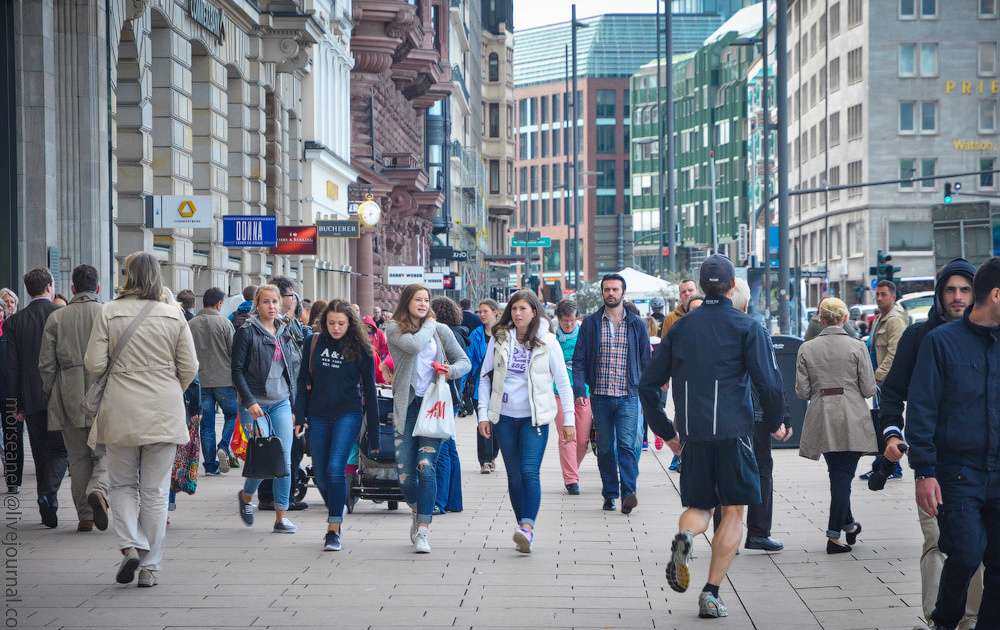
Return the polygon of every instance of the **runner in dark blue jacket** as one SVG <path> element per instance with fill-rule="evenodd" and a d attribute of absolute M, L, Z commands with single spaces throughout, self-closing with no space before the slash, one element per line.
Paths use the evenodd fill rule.
<path fill-rule="evenodd" d="M 640 398 L 650 429 L 668 440 L 671 450 L 682 455 L 681 499 L 686 511 L 682 514 L 667 568 L 667 579 L 674 591 L 685 592 L 691 579 L 687 564 L 695 535 L 706 532 L 715 506 L 721 505 L 722 518 L 712 543 L 712 558 L 708 581 L 699 596 L 699 617 L 721 617 L 729 614 L 719 598 L 719 588 L 742 539 L 743 507 L 761 503 L 759 471 L 753 450 L 754 414 L 750 382 L 757 386 L 765 426 L 776 439 L 787 440 L 791 433 L 783 424 L 784 404 L 782 381 L 767 333 L 757 321 L 734 308 L 728 296 L 735 288 L 735 270 L 730 259 L 714 253 L 701 266 L 700 285 L 707 297 L 702 306 L 677 321 L 666 335 L 642 375 L 639 385 Z M 671 378 L 677 436 L 660 404 L 659 391 Z"/>

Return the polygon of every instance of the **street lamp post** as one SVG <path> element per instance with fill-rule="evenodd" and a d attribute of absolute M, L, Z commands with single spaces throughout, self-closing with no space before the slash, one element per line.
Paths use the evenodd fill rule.
<path fill-rule="evenodd" d="M 776 77 L 777 85 L 776 94 L 778 114 L 777 126 L 778 178 L 779 285 L 778 298 L 779 327 L 782 334 L 789 334 L 789 307 L 787 298 L 789 287 L 789 229 L 788 144 L 787 78 L 788 74 L 787 45 L 787 16 L 788 0 L 777 0 L 776 13 Z"/>
<path fill-rule="evenodd" d="M 656 0 L 656 29 L 657 51 L 657 114 L 658 146 L 657 156 L 658 174 L 658 205 L 659 241 L 658 264 L 660 279 L 665 278 L 665 271 L 664 248 L 666 244 L 667 231 L 672 231 L 672 226 L 668 225 L 666 219 L 665 179 L 664 148 L 664 128 L 665 118 L 663 110 L 663 80 L 661 67 L 663 62 L 661 52 L 660 0 Z M 673 245 L 671 244 L 668 256 L 673 255 Z M 668 59 L 667 64 L 672 66 L 672 61 Z"/>
<path fill-rule="evenodd" d="M 572 114 L 571 127 L 573 159 L 572 169 L 573 173 L 572 198 L 574 237 L 574 273 L 573 284 L 574 290 L 579 290 L 580 282 L 580 275 L 579 206 L 578 185 L 579 175 L 578 170 L 579 154 L 577 121 L 579 112 L 577 99 L 578 89 L 577 66 L 577 36 L 576 31 L 579 25 L 576 18 L 576 4 L 574 3 L 571 9 L 571 36 L 572 58 Z"/>

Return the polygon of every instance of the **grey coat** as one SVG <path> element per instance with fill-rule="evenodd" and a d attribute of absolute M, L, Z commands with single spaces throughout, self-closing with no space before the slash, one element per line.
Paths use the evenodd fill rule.
<path fill-rule="evenodd" d="M 428 345 L 436 330 L 444 346 L 444 354 L 439 345 L 437 362 L 442 362 L 445 357 L 451 368 L 448 377 L 449 381 L 459 379 L 471 370 L 471 363 L 448 326 L 427 320 L 416 333 L 401 333 L 398 322 L 390 320 L 386 326 L 386 333 L 389 349 L 394 365 L 392 390 L 393 394 L 393 415 L 394 427 L 397 433 L 403 433 L 405 426 L 407 408 L 415 397 L 416 367 L 416 359 L 419 352 Z"/>
<path fill-rule="evenodd" d="M 824 453 L 844 451 L 873 452 L 878 448 L 867 400 L 876 394 L 876 382 L 868 350 L 864 343 L 852 338 L 841 327 L 827 327 L 815 338 L 801 345 L 798 353 L 796 365 L 796 395 L 810 402 L 805 416 L 800 444 L 800 456 L 816 460 Z M 843 394 L 822 395 L 822 390 L 843 389 Z"/>
<path fill-rule="evenodd" d="M 204 308 L 196 316 L 188 322 L 196 350 L 199 363 L 199 380 L 202 388 L 233 387 L 231 368 L 233 343 L 235 332 L 231 323 L 216 310 Z"/>
<path fill-rule="evenodd" d="M 81 292 L 76 294 L 66 306 L 53 312 L 46 321 L 40 350 L 38 366 L 44 393 L 48 401 L 48 430 L 61 431 L 72 428 L 83 428 L 91 426 L 92 420 L 80 412 L 80 404 L 90 386 L 97 378 L 84 367 L 84 357 L 95 320 L 101 315 L 102 307 L 95 292 Z"/>

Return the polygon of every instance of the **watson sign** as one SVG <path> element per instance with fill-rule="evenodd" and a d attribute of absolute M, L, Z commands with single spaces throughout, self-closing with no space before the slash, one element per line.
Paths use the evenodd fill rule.
<path fill-rule="evenodd" d="M 273 247 L 277 245 L 277 229 L 276 216 L 252 216 L 228 215 L 223 217 L 223 245 L 227 247 Z"/>

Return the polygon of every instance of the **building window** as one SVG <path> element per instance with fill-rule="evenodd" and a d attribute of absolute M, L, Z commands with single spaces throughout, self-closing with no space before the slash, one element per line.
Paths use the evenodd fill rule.
<path fill-rule="evenodd" d="M 499 55 L 495 52 L 489 53 L 488 62 L 488 80 L 491 82 L 499 82 Z"/>
<path fill-rule="evenodd" d="M 849 255 L 863 255 L 865 251 L 863 224 L 859 221 L 848 224 L 848 251 Z"/>
<path fill-rule="evenodd" d="M 938 47 L 937 43 L 925 44 L 906 43 L 899 46 L 899 76 L 904 77 L 929 76 L 938 76 Z"/>
<path fill-rule="evenodd" d="M 597 163 L 597 189 L 616 189 L 616 160 L 599 160 Z"/>
<path fill-rule="evenodd" d="M 550 134 L 547 130 L 540 131 L 541 141 L 541 157 L 545 158 L 549 156 L 549 142 Z"/>
<path fill-rule="evenodd" d="M 987 19 L 996 18 L 997 16 L 998 0 L 979 0 L 979 17 L 982 19 Z"/>
<path fill-rule="evenodd" d="M 554 197 L 552 200 L 552 225 L 557 226 L 560 224 L 561 214 L 560 206 L 562 199 L 561 197 Z M 554 174 L 558 171 L 553 170 Z"/>
<path fill-rule="evenodd" d="M 541 199 L 541 226 L 549 226 L 549 199 Z"/>
<path fill-rule="evenodd" d="M 616 148 L 615 135 L 616 129 L 615 125 L 597 125 L 596 130 L 596 151 L 599 153 L 616 153 Z"/>
<path fill-rule="evenodd" d="M 549 119 L 549 107 L 548 96 L 542 96 L 540 99 L 540 120 L 541 124 L 547 123 Z"/>
<path fill-rule="evenodd" d="M 838 2 L 831 5 L 829 9 L 828 26 L 829 24 L 829 34 L 831 38 L 839 35 L 841 28 L 840 2 Z"/>
<path fill-rule="evenodd" d="M 862 135 L 863 131 L 862 104 L 858 104 L 848 108 L 847 117 L 847 136 L 848 140 L 860 139 Z"/>
<path fill-rule="evenodd" d="M 933 229 L 931 221 L 912 221 L 902 222 L 890 221 L 888 225 L 889 241 L 889 251 L 929 251 L 933 249 Z"/>
<path fill-rule="evenodd" d="M 979 127 L 978 131 L 981 133 L 995 133 L 998 129 L 997 113 L 998 108 L 996 100 L 984 100 L 979 102 Z"/>
<path fill-rule="evenodd" d="M 937 160 L 933 158 L 924 158 L 920 160 L 920 178 L 932 178 L 936 176 L 936 170 Z M 936 187 L 936 180 L 932 179 L 925 179 L 920 182 L 920 188 L 926 190 L 934 190 Z"/>
<path fill-rule="evenodd" d="M 551 96 L 552 100 L 552 118 L 553 122 L 558 122 L 561 118 L 561 98 L 560 94 L 555 94 Z"/>
<path fill-rule="evenodd" d="M 549 175 L 550 169 L 549 165 L 542 165 L 541 170 L 541 191 L 544 193 L 548 193 L 550 189 Z"/>
<path fill-rule="evenodd" d="M 538 193 L 538 166 L 530 166 L 530 193 Z"/>
<path fill-rule="evenodd" d="M 937 133 L 937 103 L 933 101 L 900 101 L 899 106 L 899 133 L 904 134 L 920 133 L 925 134 L 932 134 Z"/>
<path fill-rule="evenodd" d="M 979 187 L 982 189 L 992 189 L 996 187 L 996 173 L 994 172 L 997 168 L 997 158 L 979 158 L 979 165 L 980 174 L 979 181 Z"/>
<path fill-rule="evenodd" d="M 500 120 L 500 108 L 499 103 L 490 103 L 488 113 L 488 130 L 490 138 L 499 138 Z"/>
<path fill-rule="evenodd" d="M 848 179 L 847 183 L 850 187 L 862 183 L 862 161 L 858 161 L 850 162 L 848 165 Z M 860 187 L 848 189 L 848 197 L 856 197 L 861 195 L 862 191 Z"/>
<path fill-rule="evenodd" d="M 552 148 L 552 155 L 556 156 L 560 155 L 561 151 L 561 130 L 555 129 L 551 132 Z"/>
<path fill-rule="evenodd" d="M 840 142 L 840 112 L 835 112 L 830 115 L 828 124 L 829 136 L 829 146 L 837 146 Z"/>
<path fill-rule="evenodd" d="M 863 0 L 848 0 L 848 27 L 852 28 L 861 24 L 863 19 Z"/>
<path fill-rule="evenodd" d="M 978 45 L 978 76 L 995 76 L 997 73 L 997 42 L 980 42 Z"/>
<path fill-rule="evenodd" d="M 828 75 L 829 83 L 829 91 L 832 92 L 839 90 L 840 84 L 840 62 L 839 57 L 832 59 L 829 63 Z"/>
<path fill-rule="evenodd" d="M 543 270 L 546 272 L 557 272 L 561 271 L 560 264 L 561 242 L 557 240 L 553 240 L 551 246 L 545 249 L 543 255 Z"/>
<path fill-rule="evenodd" d="M 611 215 L 616 214 L 616 197 L 612 195 L 605 196 L 600 194 L 597 198 L 597 205 L 596 214 L 600 216 Z"/>
<path fill-rule="evenodd" d="M 937 103 L 933 101 L 925 101 L 920 104 L 921 113 L 920 120 L 920 132 L 926 134 L 937 133 Z"/>
<path fill-rule="evenodd" d="M 537 200 L 530 200 L 530 226 L 534 227 L 539 225 L 538 214 L 538 207 Z"/>
<path fill-rule="evenodd" d="M 899 120 L 898 129 L 900 133 L 914 133 L 916 130 L 915 111 L 916 103 L 911 101 L 902 101 L 899 105 Z"/>
<path fill-rule="evenodd" d="M 899 0 L 899 15 L 900 19 L 936 19 L 937 15 L 937 0 Z"/>
<path fill-rule="evenodd" d="M 596 92 L 596 118 L 615 118 L 616 114 L 616 90 L 610 90 L 598 89 Z"/>
<path fill-rule="evenodd" d="M 899 160 L 899 178 L 902 180 L 911 180 L 915 176 L 915 160 L 911 158 L 904 158 Z M 914 190 L 914 181 L 902 181 L 899 185 L 900 190 Z"/>
<path fill-rule="evenodd" d="M 832 188 L 838 187 L 840 185 L 839 166 L 832 166 L 828 172 L 828 186 Z M 835 201 L 839 200 L 840 190 L 833 190 L 829 191 L 829 201 Z"/>
<path fill-rule="evenodd" d="M 520 181 L 519 194 L 528 194 L 527 175 L 527 167 L 521 167 L 519 177 Z"/>
<path fill-rule="evenodd" d="M 506 179 L 507 183 L 507 194 L 513 196 L 514 192 L 514 167 L 512 161 L 506 161 L 506 165 L 507 175 Z"/>
<path fill-rule="evenodd" d="M 902 158 L 899 160 L 900 168 L 900 179 L 925 178 L 933 178 L 936 174 L 937 159 L 933 158 Z M 906 181 L 899 184 L 900 191 L 913 191 L 918 187 L 917 182 L 911 181 Z M 934 190 L 936 187 L 934 179 L 919 181 L 919 188 L 923 190 Z"/>
<path fill-rule="evenodd" d="M 853 84 L 861 81 L 863 73 L 863 51 L 861 47 L 849 51 L 848 56 L 848 85 Z"/>
<path fill-rule="evenodd" d="M 489 167 L 489 186 L 490 194 L 500 194 L 500 160 L 490 160 Z"/>

